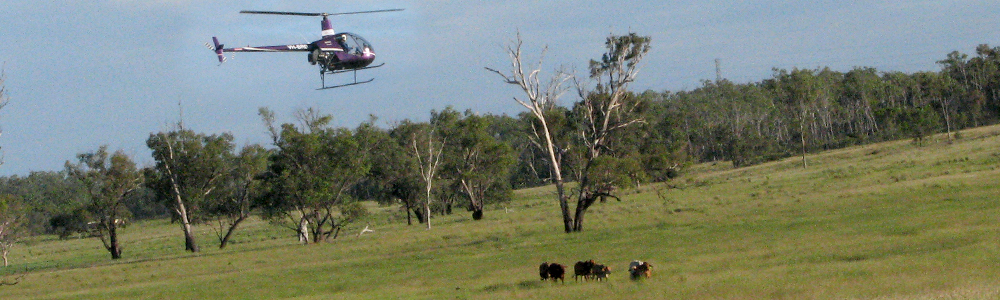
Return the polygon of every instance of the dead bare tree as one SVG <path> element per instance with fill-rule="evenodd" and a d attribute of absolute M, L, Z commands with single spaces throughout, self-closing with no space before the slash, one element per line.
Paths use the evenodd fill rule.
<path fill-rule="evenodd" d="M 516 102 L 529 110 L 539 123 L 540 128 L 533 126 L 534 144 L 547 153 L 551 174 L 551 180 L 556 187 L 558 199 L 562 213 L 565 232 L 572 232 L 573 226 L 573 219 L 570 214 L 567 197 L 562 176 L 561 161 L 563 149 L 555 144 L 547 113 L 555 108 L 556 102 L 568 89 L 563 85 L 573 77 L 566 72 L 558 71 L 544 85 L 539 77 L 545 50 L 543 50 L 536 65 L 526 73 L 522 62 L 523 58 L 521 49 L 523 42 L 518 31 L 515 41 L 508 45 L 506 50 L 511 62 L 511 69 L 509 73 L 502 72 L 488 67 L 486 69 L 501 76 L 505 83 L 518 86 L 525 94 L 525 99 L 514 97 Z"/>
<path fill-rule="evenodd" d="M 431 194 L 433 186 L 432 183 L 438 168 L 441 162 L 441 157 L 445 144 L 443 140 L 437 141 L 437 149 L 435 153 L 434 128 L 427 128 L 427 149 L 420 149 L 418 140 L 415 134 L 412 140 L 412 148 L 418 164 L 421 177 L 425 183 L 426 198 L 424 204 L 425 221 L 428 230 L 431 228 L 430 215 L 431 217 L 431 210 L 430 206 L 432 201 Z M 428 155 L 424 156 L 422 153 L 422 150 L 426 150 Z"/>

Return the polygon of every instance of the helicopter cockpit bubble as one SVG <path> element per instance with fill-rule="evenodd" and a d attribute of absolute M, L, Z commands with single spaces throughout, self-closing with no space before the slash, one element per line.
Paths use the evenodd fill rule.
<path fill-rule="evenodd" d="M 374 52 L 373 47 L 363 38 L 357 35 L 350 33 L 346 33 L 341 33 L 337 36 L 337 40 L 341 45 L 344 49 L 345 52 L 354 55 L 362 55 L 365 48 L 370 52 Z"/>

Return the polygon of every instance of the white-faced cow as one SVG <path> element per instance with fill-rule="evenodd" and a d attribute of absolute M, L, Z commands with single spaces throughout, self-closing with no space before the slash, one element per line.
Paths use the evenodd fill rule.
<path fill-rule="evenodd" d="M 637 260 L 633 260 L 630 264 L 628 269 L 631 277 L 634 280 L 638 279 L 641 277 L 649 278 L 651 275 L 652 265 L 647 262 Z"/>

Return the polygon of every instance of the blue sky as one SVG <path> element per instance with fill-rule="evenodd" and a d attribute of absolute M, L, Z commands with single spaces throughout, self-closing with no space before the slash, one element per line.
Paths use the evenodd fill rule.
<path fill-rule="evenodd" d="M 404 119 L 426 120 L 430 111 L 452 106 L 484 113 L 515 114 L 523 110 L 510 99 L 519 93 L 482 67 L 505 68 L 508 64 L 503 46 L 520 30 L 529 56 L 536 58 L 542 46 L 548 46 L 543 70 L 548 71 L 565 64 L 583 74 L 588 60 L 601 56 L 605 36 L 631 31 L 653 37 L 652 49 L 633 89 L 662 91 L 697 88 L 701 80 L 716 78 L 714 60 L 720 59 L 723 76 L 735 82 L 751 82 L 770 77 L 772 67 L 789 69 L 827 66 L 844 72 L 858 65 L 903 72 L 939 70 L 935 62 L 954 49 L 971 55 L 978 44 L 1000 45 L 1000 1 L 590 1 L 586 0 L 524 1 L 266 1 L 124 0 L 64 1 L 6 0 L 0 6 L 0 53 L 11 103 L 0 112 L 4 164 L 0 168 L 0 175 L 59 170 L 78 153 L 94 150 L 103 143 L 131 154 L 141 165 L 153 162 L 144 143 L 150 133 L 166 130 L 178 121 L 181 102 L 185 127 L 204 133 L 232 132 L 239 144 L 268 142 L 268 138 L 256 110 L 264 105 L 277 112 L 280 122 L 292 122 L 292 111 L 312 107 L 334 116 L 334 125 L 352 127 L 376 114 L 382 127 Z M 373 44 L 384 67 L 359 74 L 377 79 L 371 84 L 325 91 L 313 90 L 320 85 L 317 68 L 309 64 L 304 53 L 240 53 L 219 67 L 214 54 L 202 45 L 216 35 L 229 46 L 305 43 L 319 38 L 319 18 L 241 15 L 239 10 L 277 10 L 307 12 L 338 12 L 405 7 L 403 12 L 332 18 L 335 29 L 360 34 Z M 332 82 L 350 78 L 327 77 Z M 561 100 L 566 103 L 576 100 L 568 96 Z"/>

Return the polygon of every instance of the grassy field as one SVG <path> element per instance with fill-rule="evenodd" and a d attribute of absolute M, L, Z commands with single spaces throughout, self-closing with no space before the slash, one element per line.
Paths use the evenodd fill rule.
<path fill-rule="evenodd" d="M 948 144 L 938 135 L 919 147 L 906 140 L 808 155 L 809 168 L 802 169 L 799 157 L 736 170 L 726 163 L 696 165 L 677 181 L 630 190 L 623 200 L 597 204 L 591 209 L 584 233 L 563 234 L 557 206 L 550 188 L 522 189 L 512 203 L 487 211 L 483 221 L 472 221 L 468 213 L 433 218 L 433 229 L 405 225 L 405 217 L 395 208 L 375 207 L 371 223 L 376 232 L 358 236 L 357 224 L 330 243 L 306 246 L 295 244 L 294 232 L 257 220 L 249 222 L 226 250 L 219 250 L 210 226 L 199 227 L 202 253 L 185 254 L 180 227 L 162 220 L 136 224 L 124 230 L 125 258 L 114 262 L 96 239 L 59 240 L 49 236 L 33 238 L 11 252 L 12 266 L 0 271 L 9 280 L 24 273 L 18 285 L 0 287 L 0 299 L 142 299 L 146 298 L 219 299 L 294 298 L 305 299 L 577 299 L 600 298 L 687 299 L 1000 299 L 1000 127 L 985 127 L 962 132 L 962 138 Z M 544 261 L 570 264 L 590 258 L 613 267 L 607 282 L 540 282 L 536 266 Z M 654 264 L 652 279 L 630 281 L 624 269 L 633 258 Z"/>

